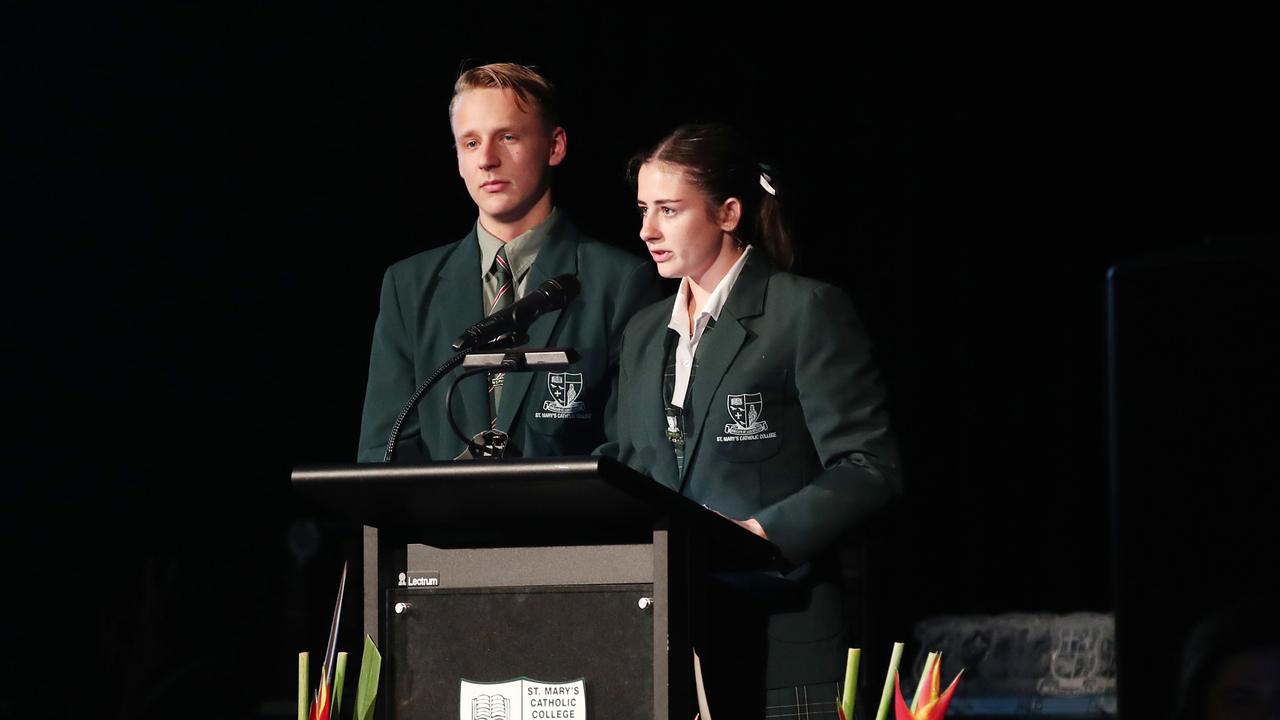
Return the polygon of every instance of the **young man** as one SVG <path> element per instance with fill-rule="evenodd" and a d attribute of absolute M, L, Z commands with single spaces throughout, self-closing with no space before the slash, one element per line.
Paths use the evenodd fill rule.
<path fill-rule="evenodd" d="M 478 222 L 462 240 L 414 256 L 389 267 L 383 281 L 379 316 L 375 326 L 358 455 L 360 462 L 380 462 L 395 418 L 420 382 L 454 353 L 450 346 L 466 328 L 552 277 L 575 274 L 582 285 L 580 295 L 562 310 L 545 314 L 529 327 L 529 347 L 572 347 L 582 356 L 577 366 L 563 373 L 517 373 L 489 378 L 477 375 L 462 382 L 454 393 L 452 413 L 468 436 L 493 427 L 509 434 L 509 447 L 524 457 L 586 454 L 612 436 L 619 341 L 623 328 L 635 311 L 663 295 L 651 263 L 580 235 L 564 212 L 552 205 L 551 170 L 562 162 L 567 152 L 567 133 L 557 124 L 554 88 L 535 69 L 502 62 L 468 70 L 458 78 L 449 110 L 460 174 L 478 210 Z M 457 457 L 466 447 L 445 419 L 444 396 L 453 378 L 445 377 L 422 398 L 403 426 L 397 459 L 440 460 Z"/>

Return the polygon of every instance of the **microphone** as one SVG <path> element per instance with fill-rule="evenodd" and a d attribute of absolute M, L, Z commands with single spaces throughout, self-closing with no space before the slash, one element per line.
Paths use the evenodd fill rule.
<path fill-rule="evenodd" d="M 466 351 L 494 340 L 509 333 L 523 333 L 542 314 L 565 307 L 580 292 L 580 284 L 576 276 L 565 274 L 545 281 L 535 290 L 503 310 L 494 313 L 468 328 L 451 346 L 456 351 Z"/>

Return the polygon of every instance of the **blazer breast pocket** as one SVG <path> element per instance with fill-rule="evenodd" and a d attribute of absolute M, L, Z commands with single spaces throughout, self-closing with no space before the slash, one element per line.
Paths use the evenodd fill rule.
<path fill-rule="evenodd" d="M 599 378 L 593 378 L 589 370 L 577 372 L 540 372 L 535 374 L 525 410 L 529 427 L 537 433 L 550 436 L 557 436 L 567 434 L 588 433 L 600 422 L 599 415 L 603 409 L 600 401 Z M 597 387 L 591 387 L 593 380 Z"/>
<path fill-rule="evenodd" d="M 714 444 L 720 457 L 730 462 L 759 462 L 775 456 L 782 448 L 785 436 L 785 418 L 791 414 L 789 408 L 795 401 L 773 384 L 766 386 L 729 388 L 714 399 L 705 430 L 711 435 L 706 440 Z"/>

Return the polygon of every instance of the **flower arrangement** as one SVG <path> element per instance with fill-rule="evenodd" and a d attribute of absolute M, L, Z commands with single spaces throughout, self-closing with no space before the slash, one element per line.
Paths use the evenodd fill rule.
<path fill-rule="evenodd" d="M 907 703 L 902 693 L 898 671 L 904 647 L 904 643 L 894 643 L 888 670 L 875 720 L 887 720 L 891 704 L 895 720 L 942 720 L 964 670 L 955 677 L 945 691 L 941 691 L 941 652 L 929 652 L 918 685 L 910 703 Z M 843 697 L 838 699 L 837 708 L 840 720 L 854 720 L 854 704 L 860 655 L 860 649 L 850 649 L 847 658 Z"/>
<path fill-rule="evenodd" d="M 342 604 L 348 568 L 344 562 L 335 608 L 324 659 L 321 665 L 319 683 L 314 692 L 310 692 L 309 681 L 310 652 L 300 652 L 298 656 L 298 720 L 338 720 L 341 716 L 341 704 L 346 673 L 348 652 L 335 652 Z M 356 695 L 355 720 L 372 720 L 378 687 L 381 664 L 381 656 L 372 639 L 366 634 Z"/>

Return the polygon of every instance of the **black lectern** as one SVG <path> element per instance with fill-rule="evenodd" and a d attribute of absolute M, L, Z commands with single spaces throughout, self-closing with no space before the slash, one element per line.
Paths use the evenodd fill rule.
<path fill-rule="evenodd" d="M 632 718 L 683 720 L 693 715 L 692 650 L 706 625 L 705 582 L 711 570 L 769 570 L 779 563 L 777 548 L 726 519 L 608 458 L 548 458 L 395 465 L 356 465 L 297 468 L 292 477 L 298 490 L 338 513 L 364 524 L 364 625 L 384 651 L 384 674 L 377 717 L 399 720 L 456 717 L 460 681 L 497 682 L 523 677 L 549 682 L 586 681 L 585 716 L 594 720 Z M 550 709 L 537 717 L 573 717 Z"/>

